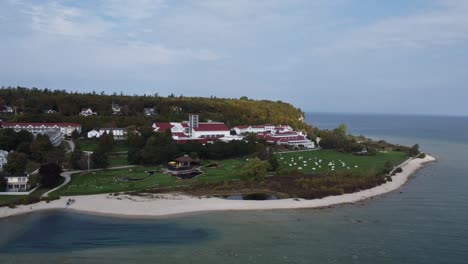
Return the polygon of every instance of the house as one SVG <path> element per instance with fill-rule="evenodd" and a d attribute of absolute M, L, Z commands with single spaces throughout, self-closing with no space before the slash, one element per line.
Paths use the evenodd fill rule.
<path fill-rule="evenodd" d="M 28 176 L 6 176 L 4 177 L 7 183 L 6 186 L 6 192 L 27 192 L 30 188 L 30 186 L 28 182 Z"/>
<path fill-rule="evenodd" d="M 0 113 L 5 114 L 10 114 L 14 113 L 14 109 L 11 106 L 3 105 L 1 106 L 0 107 Z"/>
<path fill-rule="evenodd" d="M 114 140 L 122 140 L 126 138 L 127 132 L 125 128 L 98 128 L 100 129 L 95 129 L 88 132 L 87 134 L 88 138 L 98 138 L 104 134 L 104 133 L 109 134 L 113 133 L 112 134 L 114 138 Z"/>
<path fill-rule="evenodd" d="M 74 131 L 81 133 L 81 125 L 76 123 L 35 123 L 29 122 L 31 123 L 23 122 L 2 122 L 0 124 L 1 128 L 9 128 L 13 129 L 17 132 L 23 130 L 29 131 L 34 135 L 41 133 L 43 134 L 50 130 L 60 130 L 62 136 L 66 136 L 70 137 Z"/>
<path fill-rule="evenodd" d="M 0 171 L 3 171 L 3 167 L 6 165 L 8 160 L 8 156 L 9 152 L 4 150 L 0 150 Z"/>
<path fill-rule="evenodd" d="M 46 114 L 52 114 L 58 112 L 52 109 L 49 109 L 47 110 L 42 111 Z"/>
<path fill-rule="evenodd" d="M 143 112 L 145 116 L 151 116 L 155 114 L 155 109 L 153 108 L 144 108 L 144 112 Z"/>
<path fill-rule="evenodd" d="M 121 108 L 119 104 L 112 102 L 112 107 L 113 115 L 120 115 L 121 113 Z"/>
<path fill-rule="evenodd" d="M 79 114 L 81 116 L 86 116 L 84 117 L 95 115 L 97 115 L 97 112 L 93 112 L 91 108 L 83 108 Z"/>

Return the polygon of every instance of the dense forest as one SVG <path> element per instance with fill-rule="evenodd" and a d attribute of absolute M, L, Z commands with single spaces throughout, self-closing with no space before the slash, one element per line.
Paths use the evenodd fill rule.
<path fill-rule="evenodd" d="M 172 94 L 166 97 L 161 96 L 157 93 L 150 95 L 134 95 L 95 93 L 97 92 L 88 93 L 68 92 L 64 90 L 57 90 L 17 87 L 1 87 L 0 92 L 0 110 L 7 106 L 13 107 L 15 113 L 1 116 L 3 121 L 31 122 L 76 122 L 82 124 L 85 131 L 96 127 L 115 126 L 119 127 L 138 126 L 146 126 L 155 121 L 182 121 L 188 119 L 188 113 L 199 113 L 201 121 L 208 120 L 221 121 L 230 126 L 249 124 L 253 125 L 269 123 L 276 124 L 287 124 L 296 129 L 305 129 L 306 125 L 302 120 L 304 113 L 290 104 L 281 101 L 253 100 L 243 97 L 236 99 L 231 98 L 221 99 L 213 96 L 209 98 L 176 96 Z M 82 108 L 89 108 L 97 112 L 97 116 L 82 117 L 78 115 Z M 113 102 L 121 107 L 121 114 L 117 116 L 113 115 L 112 106 Z M 156 111 L 150 118 L 144 115 L 144 108 L 152 108 Z M 52 110 L 57 112 L 46 114 L 45 110 Z"/>

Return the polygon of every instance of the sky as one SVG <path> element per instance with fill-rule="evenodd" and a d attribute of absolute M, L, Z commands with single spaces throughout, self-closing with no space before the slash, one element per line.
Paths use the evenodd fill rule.
<path fill-rule="evenodd" d="M 34 87 L 86 92 L 92 91 L 109 93 L 174 95 L 237 98 L 243 96 L 256 99 L 282 100 L 293 104 L 308 112 L 384 113 L 411 114 L 468 115 L 468 0 L 181 0 L 0 0 L 0 85 Z"/>

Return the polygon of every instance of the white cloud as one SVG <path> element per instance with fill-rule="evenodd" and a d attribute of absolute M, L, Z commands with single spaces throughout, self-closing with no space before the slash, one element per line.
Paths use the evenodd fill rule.
<path fill-rule="evenodd" d="M 39 32 L 44 32 L 50 34 L 61 35 L 71 37 L 93 37 L 100 36 L 111 28 L 111 24 L 95 16 L 91 15 L 87 12 L 79 8 L 61 5 L 60 3 L 54 1 L 48 2 L 42 5 L 33 5 L 23 10 L 23 12 L 31 16 L 32 25 L 32 29 Z"/>
<path fill-rule="evenodd" d="M 101 0 L 102 8 L 103 6 L 104 13 L 110 16 L 118 18 L 124 18 L 133 20 L 137 20 L 149 18 L 159 13 L 162 9 L 167 8 L 166 0 L 130 0 L 132 1 L 124 0 Z"/>
<path fill-rule="evenodd" d="M 428 48 L 438 46 L 446 46 L 464 42 L 468 40 L 468 1 L 452 0 L 440 0 L 439 2 L 442 6 L 437 10 L 426 11 L 402 17 L 396 17 L 375 22 L 369 25 L 346 32 L 329 43 L 321 47 L 313 49 L 313 54 L 317 55 L 324 54 L 333 54 L 339 52 L 373 51 L 395 49 L 411 49 Z"/>

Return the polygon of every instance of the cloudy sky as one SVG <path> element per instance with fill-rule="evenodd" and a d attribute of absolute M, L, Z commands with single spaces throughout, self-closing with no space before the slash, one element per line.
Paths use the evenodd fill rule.
<path fill-rule="evenodd" d="M 234 97 L 247 96 L 251 98 L 289 101 L 307 111 L 393 113 L 416 113 L 468 115 L 468 0 L 165 0 L 0 0 L 0 85 L 8 85 L 84 91 L 122 92 L 129 94 L 168 94 L 200 96 Z"/>

